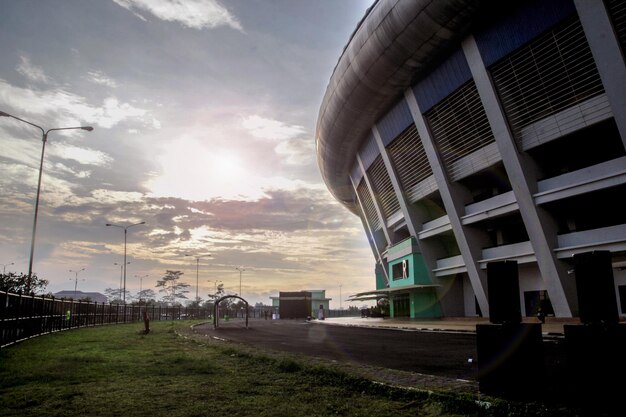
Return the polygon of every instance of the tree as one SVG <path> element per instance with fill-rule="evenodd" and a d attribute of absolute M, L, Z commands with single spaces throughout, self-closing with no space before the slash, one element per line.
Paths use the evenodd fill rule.
<path fill-rule="evenodd" d="M 156 294 L 154 290 L 150 289 L 144 289 L 139 292 L 138 292 L 136 297 L 139 303 L 142 304 L 147 304 L 152 303 L 154 302 L 156 298 Z"/>
<path fill-rule="evenodd" d="M 162 299 L 173 306 L 178 298 L 187 299 L 184 293 L 188 293 L 190 285 L 186 283 L 178 282 L 183 274 L 184 273 L 180 271 L 166 270 L 166 272 L 162 279 L 158 280 L 156 286 L 157 288 L 161 287 L 162 288 L 158 291 L 166 294 Z"/>
<path fill-rule="evenodd" d="M 198 297 L 198 299 L 191 301 L 192 300 L 187 301 L 185 306 L 188 308 L 198 308 L 202 306 L 202 302 L 201 298 Z"/>
<path fill-rule="evenodd" d="M 216 292 L 213 294 L 208 294 L 209 300 L 210 302 L 214 303 L 214 302 L 225 294 L 224 289 L 224 283 L 220 284 L 216 287 Z"/>
<path fill-rule="evenodd" d="M 107 297 L 109 303 L 112 304 L 117 304 L 122 303 L 122 299 L 120 297 L 120 290 L 116 288 L 106 288 L 105 290 L 105 294 Z"/>
<path fill-rule="evenodd" d="M 9 273 L 7 274 L 0 274 L 0 291 L 15 293 L 29 294 L 30 293 L 42 293 L 48 284 L 48 280 L 40 279 L 36 274 L 32 274 L 30 280 L 27 274 L 21 273 L 19 275 L 15 273 Z"/>

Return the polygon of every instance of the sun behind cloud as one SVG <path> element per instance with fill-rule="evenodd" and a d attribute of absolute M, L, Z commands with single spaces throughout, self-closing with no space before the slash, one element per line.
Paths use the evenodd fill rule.
<path fill-rule="evenodd" d="M 216 151 L 212 150 L 195 138 L 183 138 L 178 140 L 169 148 L 155 158 L 161 166 L 161 171 L 151 179 L 147 181 L 145 185 L 150 191 L 149 195 L 155 197 L 174 197 L 194 201 L 202 201 L 214 199 L 248 201 L 255 201 L 266 196 L 266 191 L 272 189 L 293 189 L 307 185 L 300 181 L 279 177 L 264 177 L 250 170 L 234 150 L 222 148 Z"/>

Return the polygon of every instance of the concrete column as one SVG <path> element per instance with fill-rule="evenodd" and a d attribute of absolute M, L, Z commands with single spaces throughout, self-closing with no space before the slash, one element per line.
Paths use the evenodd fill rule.
<path fill-rule="evenodd" d="M 626 66 L 619 42 L 614 31 L 603 1 L 598 0 L 573 0 L 586 36 L 608 99 L 625 149 L 626 149 Z"/>
<path fill-rule="evenodd" d="M 357 153 L 356 157 L 360 168 L 362 172 L 363 179 L 365 180 L 366 184 L 374 205 L 374 207 L 380 222 L 382 230 L 385 236 L 388 246 L 392 242 L 389 231 L 387 225 L 386 219 L 383 213 L 382 208 L 377 198 L 374 188 L 366 171 L 360 155 Z"/>
<path fill-rule="evenodd" d="M 401 184 L 393 162 L 389 155 L 376 126 L 372 126 L 372 131 L 386 169 L 392 184 L 394 191 L 396 195 L 408 229 L 411 236 L 415 238 L 425 263 L 430 273 L 436 266 L 436 253 L 428 247 L 428 243 L 419 240 L 418 233 L 422 229 L 423 220 L 419 218 L 419 214 L 412 204 L 408 200 Z M 433 281 L 433 277 L 431 272 L 431 281 Z"/>
<path fill-rule="evenodd" d="M 444 164 L 437 150 L 433 137 L 420 109 L 412 89 L 408 88 L 404 93 L 415 123 L 436 181 L 458 245 L 466 266 L 468 276 L 477 300 L 483 315 L 489 317 L 489 308 L 486 289 L 487 277 L 485 270 L 481 270 L 478 261 L 482 256 L 482 248 L 487 245 L 485 239 L 476 230 L 463 226 L 460 218 L 464 214 L 465 192 L 461 186 L 450 181 L 444 169 Z"/>
<path fill-rule="evenodd" d="M 375 258 L 381 265 L 383 270 L 387 286 L 389 285 L 389 279 L 387 270 L 385 266 L 384 260 L 382 256 L 382 252 L 378 246 L 374 237 L 373 230 L 372 230 L 366 215 L 366 213 L 357 191 L 357 187 L 354 183 L 351 177 L 350 178 L 359 206 L 360 210 L 363 215 L 359 216 L 361 220 Z"/>
<path fill-rule="evenodd" d="M 574 279 L 567 274 L 567 267 L 564 262 L 557 259 L 554 250 L 558 247 L 557 236 L 557 228 L 551 216 L 543 209 L 535 205 L 533 194 L 537 189 L 536 170 L 532 161 L 526 154 L 518 152 L 516 144 L 510 130 L 490 76 L 484 64 L 474 37 L 470 35 L 461 44 L 486 113 L 492 131 L 519 206 L 519 210 L 529 236 L 537 261 L 538 266 L 557 316 L 570 317 L 578 311 Z"/>

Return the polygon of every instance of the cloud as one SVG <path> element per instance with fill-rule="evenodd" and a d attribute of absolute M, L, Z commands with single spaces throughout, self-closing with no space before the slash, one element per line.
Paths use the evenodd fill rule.
<path fill-rule="evenodd" d="M 64 173 L 69 174 L 77 178 L 89 178 L 91 175 L 91 171 L 85 170 L 77 170 L 64 164 L 58 163 L 53 164 L 53 170 L 56 172 L 60 172 Z"/>
<path fill-rule="evenodd" d="M 63 143 L 59 143 L 55 146 L 49 148 L 49 155 L 55 156 L 60 158 L 73 160 L 83 165 L 106 166 L 114 160 L 110 156 L 103 152 L 87 148 L 83 148 Z"/>
<path fill-rule="evenodd" d="M 102 85 L 113 88 L 117 88 L 117 83 L 101 71 L 91 71 L 87 73 L 87 79 L 92 82 L 96 84 Z"/>
<path fill-rule="evenodd" d="M 144 195 L 138 192 L 127 192 L 104 189 L 97 189 L 92 191 L 92 195 L 95 200 L 103 204 L 137 203 L 138 202 L 142 202 L 144 198 Z"/>
<path fill-rule="evenodd" d="M 138 11 L 148 12 L 160 19 L 166 21 L 178 22 L 187 27 L 200 30 L 207 28 L 209 29 L 221 26 L 228 26 L 239 31 L 243 31 L 240 22 L 224 7 L 215 0 L 113 0 L 114 2 L 130 11 L 143 20 L 147 20 Z"/>
<path fill-rule="evenodd" d="M 225 200 L 254 201 L 265 197 L 268 190 L 292 190 L 311 187 L 318 188 L 324 187 L 318 184 L 314 186 L 300 180 L 277 176 L 263 176 L 251 166 L 250 162 L 246 160 L 235 150 L 230 150 L 224 146 L 215 148 L 208 146 L 199 139 L 191 137 L 182 137 L 175 141 L 170 142 L 155 159 L 161 166 L 159 175 L 148 180 L 145 185 L 150 191 L 152 197 L 173 197 L 196 201 L 203 201 L 217 198 Z"/>
<path fill-rule="evenodd" d="M 306 132 L 304 127 L 296 125 L 288 125 L 282 122 L 276 120 L 264 118 L 257 115 L 243 117 L 242 126 L 253 136 L 257 138 L 280 141 L 294 138 Z"/>
<path fill-rule="evenodd" d="M 18 72 L 27 78 L 32 81 L 44 83 L 50 83 L 51 81 L 49 77 L 45 75 L 43 69 L 37 66 L 33 65 L 28 57 L 22 55 L 20 58 L 20 62 L 16 68 Z"/>
<path fill-rule="evenodd" d="M 13 86 L 4 80 L 0 78 L 0 102 L 3 108 L 10 108 L 17 109 L 20 113 L 54 116 L 54 125 L 69 126 L 74 126 L 85 123 L 91 124 L 104 128 L 111 128 L 125 121 L 140 121 L 142 125 L 158 129 L 161 123 L 153 117 L 149 111 L 120 101 L 114 97 L 109 97 L 104 100 L 101 106 L 97 107 L 89 104 L 85 98 L 76 94 L 60 89 L 38 90 Z"/>
<path fill-rule="evenodd" d="M 307 138 L 308 139 L 290 139 L 280 142 L 274 149 L 277 154 L 282 156 L 285 163 L 292 165 L 307 165 L 315 162 L 315 150 L 314 141 Z"/>

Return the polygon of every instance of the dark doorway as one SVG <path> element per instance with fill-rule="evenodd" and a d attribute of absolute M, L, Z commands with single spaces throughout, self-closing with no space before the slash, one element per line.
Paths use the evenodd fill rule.
<path fill-rule="evenodd" d="M 409 294 L 402 294 L 394 297 L 393 301 L 394 309 L 394 317 L 398 318 L 401 317 L 410 317 L 410 299 Z"/>
<path fill-rule="evenodd" d="M 543 290 L 537 291 L 524 291 L 525 313 L 525 317 L 532 317 L 536 316 L 540 308 L 546 316 L 550 315 L 554 316 L 554 311 L 550 300 L 547 291 Z"/>

